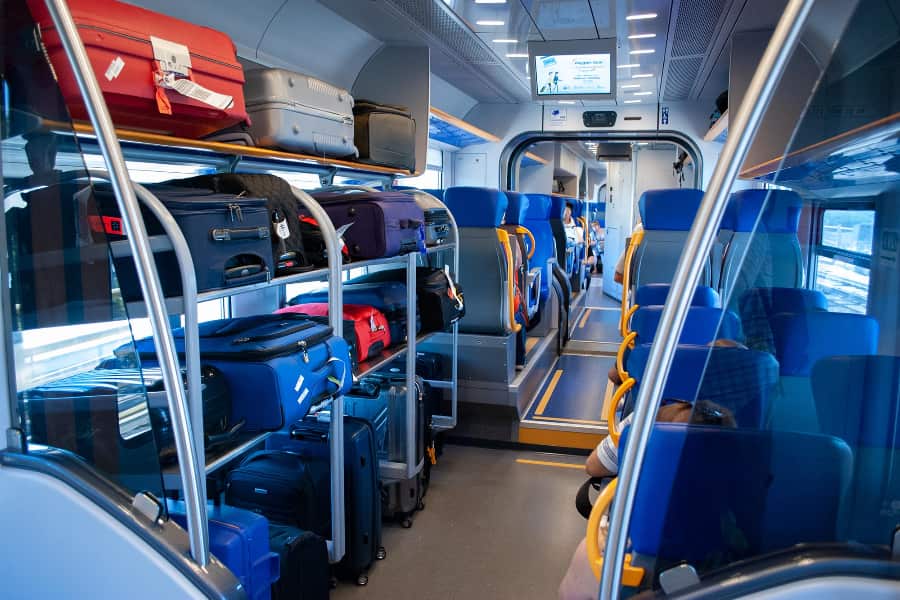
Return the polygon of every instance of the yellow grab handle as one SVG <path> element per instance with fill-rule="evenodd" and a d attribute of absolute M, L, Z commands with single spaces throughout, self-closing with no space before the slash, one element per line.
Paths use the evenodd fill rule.
<path fill-rule="evenodd" d="M 588 521 L 586 537 L 586 548 L 591 569 L 598 581 L 601 577 L 604 559 L 603 552 L 599 546 L 599 531 L 603 515 L 608 511 L 614 497 L 617 486 L 617 478 L 614 478 L 600 493 L 593 507 Z M 631 554 L 625 556 L 622 583 L 629 587 L 639 587 L 646 572 L 642 567 L 634 567 L 631 563 Z"/>
<path fill-rule="evenodd" d="M 628 294 L 631 283 L 631 265 L 635 251 L 642 241 L 644 233 L 642 229 L 633 233 L 625 254 L 622 290 L 622 300 L 620 324 L 620 330 L 623 337 L 627 335 L 627 331 L 626 314 L 628 310 Z"/>
<path fill-rule="evenodd" d="M 536 242 L 534 237 L 531 231 L 526 228 L 521 226 L 517 226 L 516 231 L 521 234 L 526 235 L 530 239 L 531 247 L 530 251 L 527 256 L 529 260 L 532 258 L 536 250 Z"/>
<path fill-rule="evenodd" d="M 513 262 L 513 256 L 508 232 L 502 229 L 496 229 L 497 235 L 507 259 L 507 291 L 509 299 L 509 315 L 508 315 L 511 331 L 518 332 L 521 330 L 521 325 L 515 321 L 515 302 L 516 298 L 515 289 L 515 268 Z"/>
<path fill-rule="evenodd" d="M 620 434 L 616 420 L 616 413 L 618 405 L 626 393 L 635 385 L 636 381 L 634 378 L 628 378 L 617 388 L 609 403 L 607 417 L 607 423 L 609 432 L 609 436 L 612 440 L 614 444 L 618 445 Z"/>
<path fill-rule="evenodd" d="M 639 309 L 639 305 L 635 304 L 625 313 L 624 322 L 624 326 L 627 333 L 622 335 L 630 335 L 631 332 L 630 327 L 630 321 L 635 312 Z"/>
<path fill-rule="evenodd" d="M 624 356 L 626 349 L 634 349 L 634 341 L 638 335 L 635 331 L 628 334 L 620 345 L 616 358 L 616 367 L 621 381 L 623 382 L 629 378 L 629 374 L 624 368 Z"/>

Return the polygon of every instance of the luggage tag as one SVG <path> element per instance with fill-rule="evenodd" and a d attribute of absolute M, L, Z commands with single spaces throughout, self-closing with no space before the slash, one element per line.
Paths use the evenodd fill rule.
<path fill-rule="evenodd" d="M 344 235 L 354 223 L 353 221 L 342 226 L 335 231 L 337 235 L 341 245 L 341 253 L 349 257 L 349 250 L 346 245 L 344 238 Z"/>
<path fill-rule="evenodd" d="M 153 73 L 156 90 L 157 107 L 161 114 L 172 115 L 172 107 L 165 90 L 171 89 L 187 97 L 221 110 L 225 110 L 231 107 L 234 103 L 233 97 L 217 93 L 198 84 L 193 81 L 191 72 L 192 66 L 189 48 L 184 45 L 150 35 L 150 40 L 154 56 Z"/>
<path fill-rule="evenodd" d="M 442 272 L 445 276 L 448 282 L 448 296 L 456 302 L 456 307 L 458 310 L 462 310 L 464 305 L 462 299 L 460 298 L 457 290 L 455 284 L 450 276 L 449 270 L 449 266 L 445 264 Z"/>

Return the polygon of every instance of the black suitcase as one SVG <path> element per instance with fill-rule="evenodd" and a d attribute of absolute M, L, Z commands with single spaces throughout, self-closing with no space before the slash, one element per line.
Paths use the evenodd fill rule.
<path fill-rule="evenodd" d="M 385 557 L 385 552 L 381 544 L 381 497 L 379 493 L 378 464 L 376 456 L 374 433 L 371 423 L 363 419 L 346 416 L 344 420 L 345 452 L 345 507 L 346 541 L 345 556 L 335 568 L 335 572 L 340 578 L 355 579 L 361 586 L 368 582 L 368 570 L 374 561 Z M 267 449 L 286 450 L 303 456 L 317 481 L 328 481 L 330 472 L 328 435 L 330 423 L 318 421 L 315 417 L 308 417 L 290 426 L 290 432 L 278 432 L 267 439 Z M 330 501 L 329 486 L 318 492 L 319 509 L 330 515 Z M 324 537 L 330 537 L 330 525 L 326 532 L 314 531 Z"/>
<path fill-rule="evenodd" d="M 415 171 L 416 163 L 415 141 L 416 133 L 416 123 L 407 107 L 394 105 L 380 104 L 358 98 L 353 109 L 355 121 L 354 126 L 354 140 L 359 152 L 359 161 Z"/>
<path fill-rule="evenodd" d="M 292 526 L 270 523 L 269 528 L 269 541 L 271 550 L 279 555 L 281 577 L 271 587 L 272 600 L 327 600 L 330 593 L 330 573 L 327 546 L 324 538 L 312 532 L 302 530 Z"/>
<path fill-rule="evenodd" d="M 311 270 L 314 266 L 306 256 L 300 222 L 298 216 L 301 210 L 297 198 L 288 182 L 278 176 L 262 173 L 221 173 L 200 176 L 182 180 L 169 181 L 168 185 L 204 188 L 220 194 L 246 195 L 266 199 L 271 225 L 270 236 L 276 275 L 284 275 Z"/>
<path fill-rule="evenodd" d="M 270 219 L 265 199 L 228 194 L 220 194 L 195 188 L 160 185 L 146 186 L 165 206 L 173 216 L 187 241 L 194 264 L 198 292 L 268 281 L 273 271 L 272 253 L 270 238 Z M 108 185 L 97 185 L 95 191 L 105 233 L 111 241 L 126 239 L 114 194 Z M 127 301 L 140 301 L 142 296 L 133 260 L 130 255 L 118 256 L 114 252 L 114 264 L 123 299 Z M 173 251 L 156 253 L 156 263 L 165 297 L 177 297 L 182 294 L 180 273 Z M 148 210 L 141 207 L 148 234 L 152 236 L 163 234 L 162 226 Z"/>
<path fill-rule="evenodd" d="M 425 241 L 427 246 L 436 246 L 442 244 L 449 238 L 452 224 L 449 212 L 445 205 L 434 196 L 424 191 L 416 189 L 403 189 L 402 191 L 412 196 L 418 205 L 423 209 L 425 225 Z"/>
<path fill-rule="evenodd" d="M 229 472 L 226 478 L 225 499 L 226 504 L 254 511 L 266 516 L 271 522 L 295 526 L 325 536 L 330 534 L 330 518 L 328 512 L 323 511 L 321 497 L 327 496 L 330 483 L 326 475 L 309 464 L 307 458 L 297 453 L 281 450 L 260 450 L 245 457 L 238 467 Z"/>

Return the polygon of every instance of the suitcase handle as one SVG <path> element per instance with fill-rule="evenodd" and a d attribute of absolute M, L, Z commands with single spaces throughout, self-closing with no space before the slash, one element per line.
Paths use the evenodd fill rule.
<path fill-rule="evenodd" d="M 269 239 L 269 227 L 258 226 L 256 227 L 220 228 L 215 228 L 211 230 L 211 240 L 221 242 L 247 240 Z"/>
<path fill-rule="evenodd" d="M 246 419 L 242 419 L 226 431 L 220 434 L 209 435 L 205 436 L 207 449 L 226 443 L 232 440 L 246 424 Z"/>

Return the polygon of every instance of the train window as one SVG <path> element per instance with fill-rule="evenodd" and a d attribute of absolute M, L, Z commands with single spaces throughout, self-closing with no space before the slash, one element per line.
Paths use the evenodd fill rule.
<path fill-rule="evenodd" d="M 423 189 L 443 189 L 443 152 L 435 147 L 429 147 L 427 153 L 427 163 L 425 171 L 420 175 L 412 177 L 401 178 L 396 181 L 398 185 Z"/>
<path fill-rule="evenodd" d="M 874 210 L 827 209 L 823 212 L 821 222 L 821 240 L 815 251 L 815 269 L 814 288 L 820 291 L 828 298 L 831 310 L 865 314 L 867 306 L 870 275 L 874 221 Z"/>

